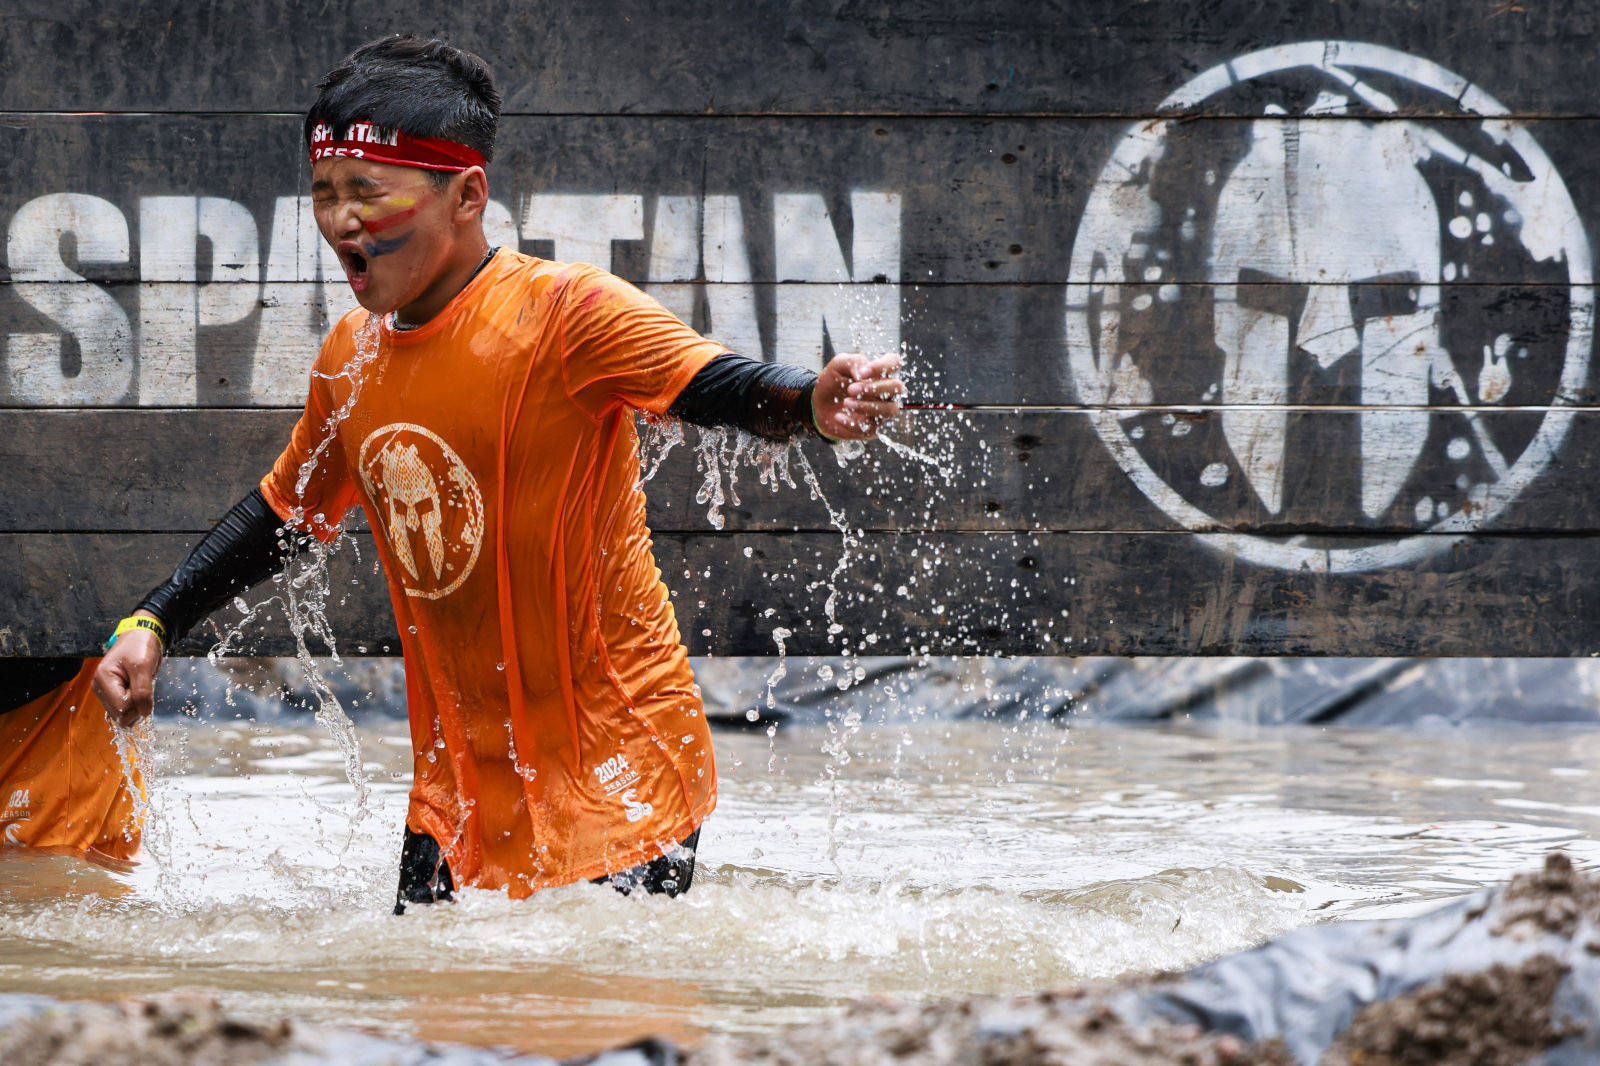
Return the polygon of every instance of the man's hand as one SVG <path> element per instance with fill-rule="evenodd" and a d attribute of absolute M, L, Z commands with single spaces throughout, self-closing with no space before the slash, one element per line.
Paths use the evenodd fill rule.
<path fill-rule="evenodd" d="M 899 413 L 906 386 L 897 374 L 903 362 L 898 354 L 890 354 L 871 359 L 859 354 L 846 353 L 838 355 L 828 363 L 819 376 L 813 394 L 813 413 L 818 429 L 828 437 L 841 440 L 863 440 L 875 437 L 880 427 Z"/>
<path fill-rule="evenodd" d="M 160 638 L 146 629 L 131 629 L 118 637 L 99 665 L 92 681 L 93 688 L 108 712 L 116 716 L 119 724 L 125 728 L 131 727 L 152 711 L 154 679 L 163 657 Z M 135 614 L 152 617 L 146 612 L 140 611 Z"/>

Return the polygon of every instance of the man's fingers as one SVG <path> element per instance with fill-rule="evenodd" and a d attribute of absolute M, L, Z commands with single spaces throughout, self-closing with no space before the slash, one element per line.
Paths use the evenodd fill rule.
<path fill-rule="evenodd" d="M 848 387 L 847 394 L 852 399 L 887 400 L 903 395 L 906 390 L 904 383 L 898 378 L 862 380 L 855 381 Z"/>
<path fill-rule="evenodd" d="M 141 668 L 133 671 L 130 681 L 126 711 L 139 715 L 149 714 L 153 704 L 153 678 L 150 673 L 142 668 L 144 664 L 140 664 Z"/>
<path fill-rule="evenodd" d="M 858 380 L 869 378 L 884 378 L 892 376 L 903 367 L 903 359 L 898 353 L 890 353 L 871 360 L 863 367 L 858 375 Z"/>
<path fill-rule="evenodd" d="M 829 363 L 827 369 L 837 368 L 842 378 L 847 381 L 860 379 L 870 365 L 870 361 L 863 355 L 856 353 L 839 353 Z"/>
<path fill-rule="evenodd" d="M 117 667 L 121 665 L 108 660 L 103 660 L 92 678 L 92 685 L 98 698 L 107 709 L 118 714 L 125 708 L 128 697 L 128 685 L 125 673 Z"/>
<path fill-rule="evenodd" d="M 853 421 L 863 425 L 883 422 L 896 416 L 902 410 L 899 403 L 891 401 L 857 400 L 846 400 L 844 405 L 846 417 Z"/>

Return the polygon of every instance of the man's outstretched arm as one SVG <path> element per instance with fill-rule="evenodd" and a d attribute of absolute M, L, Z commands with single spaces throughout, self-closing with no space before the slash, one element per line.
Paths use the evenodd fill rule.
<path fill-rule="evenodd" d="M 237 503 L 182 561 L 171 576 L 147 594 L 133 613 L 155 619 L 164 629 L 168 645 L 181 640 L 195 624 L 229 600 L 280 571 L 299 541 L 310 537 L 285 529 L 283 520 L 272 510 L 259 488 Z M 148 630 L 132 629 L 116 638 L 97 671 L 93 683 L 103 704 L 127 726 L 152 709 L 154 678 L 165 650 L 161 639 Z"/>
<path fill-rule="evenodd" d="M 670 414 L 700 426 L 732 426 L 762 437 L 781 439 L 810 431 L 834 440 L 871 438 L 882 424 L 898 412 L 904 387 L 896 374 L 901 364 L 898 355 L 871 360 L 855 354 L 837 355 L 820 374 L 789 364 L 770 364 L 725 352 L 698 371 L 668 409 Z"/>

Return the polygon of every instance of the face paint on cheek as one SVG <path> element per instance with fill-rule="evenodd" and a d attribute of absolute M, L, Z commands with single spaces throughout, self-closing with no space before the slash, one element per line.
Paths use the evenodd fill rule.
<path fill-rule="evenodd" d="M 375 236 L 407 221 L 415 217 L 425 205 L 421 202 L 407 209 L 375 219 L 363 219 L 364 228 Z"/>
<path fill-rule="evenodd" d="M 410 241 L 415 234 L 407 233 L 388 239 L 374 238 L 362 246 L 364 255 L 370 260 L 396 252 Z"/>
<path fill-rule="evenodd" d="M 414 233 L 401 234 L 388 238 L 383 238 L 378 235 L 415 218 L 431 200 L 431 196 L 419 199 L 395 197 L 389 202 L 404 205 L 404 209 L 376 218 L 367 218 L 363 210 L 362 225 L 372 237 L 363 246 L 363 253 L 370 260 L 396 252 L 409 242 Z"/>

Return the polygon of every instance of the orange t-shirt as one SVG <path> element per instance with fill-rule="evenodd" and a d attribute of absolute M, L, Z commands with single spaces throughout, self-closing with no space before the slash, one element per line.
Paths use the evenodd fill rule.
<path fill-rule="evenodd" d="M 305 411 L 261 490 L 281 517 L 328 540 L 352 503 L 365 510 L 386 572 L 404 656 L 415 769 L 407 825 L 436 838 L 461 884 L 508 889 L 512 896 L 626 869 L 666 852 L 693 831 L 716 804 L 711 740 L 671 604 L 652 555 L 639 469 L 633 410 L 664 412 L 695 373 L 722 351 L 632 286 L 594 267 L 547 262 L 502 249 L 441 313 L 418 329 L 398 331 L 358 308 L 336 324 L 316 361 Z"/>
<path fill-rule="evenodd" d="M 127 782 L 105 710 L 91 690 L 90 683 L 100 659 L 87 659 L 72 680 L 21 706 L 0 714 L 0 831 L 0 845 L 67 853 L 118 867 L 138 851 L 141 835 L 134 797 Z"/>

